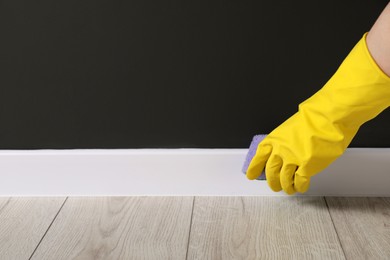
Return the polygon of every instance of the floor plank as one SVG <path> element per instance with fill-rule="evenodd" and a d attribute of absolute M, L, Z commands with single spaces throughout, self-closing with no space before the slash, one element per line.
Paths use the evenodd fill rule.
<path fill-rule="evenodd" d="M 390 198 L 360 197 L 356 198 L 350 197 L 327 197 L 326 200 L 343 248 L 348 259 L 390 259 Z"/>
<path fill-rule="evenodd" d="M 187 250 L 193 202 L 193 197 L 81 197 L 70 197 L 66 203 L 39 247 L 32 259 L 84 259 L 185 259 Z"/>
<path fill-rule="evenodd" d="M 65 197 L 40 198 L 28 197 L 16 197 L 8 198 L 2 197 L 0 200 L 0 253 L 1 259 L 5 259 L 9 260 L 16 259 L 28 259 L 32 254 L 39 243 L 66 199 Z"/>
<path fill-rule="evenodd" d="M 195 200 L 188 255 L 188 259 L 345 259 L 343 252 L 335 231 L 325 202 L 322 197 L 196 197 Z"/>

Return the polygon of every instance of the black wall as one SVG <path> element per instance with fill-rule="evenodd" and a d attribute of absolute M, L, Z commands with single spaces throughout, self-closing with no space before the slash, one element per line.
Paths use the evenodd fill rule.
<path fill-rule="evenodd" d="M 111 148 L 247 148 L 254 134 L 268 133 L 298 110 L 298 104 L 319 90 L 333 74 L 342 61 L 364 33 L 369 30 L 388 1 L 329 0 L 325 1 L 300 0 L 296 1 L 199 0 L 193 1 L 171 0 L 139 0 L 135 1 L 101 0 L 66 0 L 58 1 L 0 0 L 0 149 Z M 378 117 L 362 126 L 350 147 L 390 147 L 390 111 L 386 110 Z"/>

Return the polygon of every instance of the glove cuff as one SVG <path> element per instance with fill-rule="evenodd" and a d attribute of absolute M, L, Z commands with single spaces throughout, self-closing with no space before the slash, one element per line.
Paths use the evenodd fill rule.
<path fill-rule="evenodd" d="M 336 72 L 323 88 L 299 105 L 299 112 L 307 117 L 322 118 L 325 124 L 336 124 L 348 128 L 358 128 L 364 123 L 375 117 L 386 108 L 390 106 L 390 77 L 383 72 L 376 63 L 370 54 L 366 42 L 366 32 L 361 39 L 355 46 L 341 64 Z"/>
<path fill-rule="evenodd" d="M 379 75 L 386 81 L 390 84 L 390 76 L 385 73 L 379 66 L 373 58 L 368 48 L 367 42 L 367 38 L 368 32 L 366 32 L 363 36 L 362 41 L 363 49 L 367 57 L 367 59 L 371 64 L 374 70 L 376 70 Z"/>

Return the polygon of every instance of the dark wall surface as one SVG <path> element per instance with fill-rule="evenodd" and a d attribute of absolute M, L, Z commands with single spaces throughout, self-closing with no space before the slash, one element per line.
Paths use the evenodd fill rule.
<path fill-rule="evenodd" d="M 370 28 L 388 1 L 329 0 L 325 1 L 300 0 L 296 1 L 215 1 L 211 0 L 183 1 L 140 0 L 136 1 L 69 0 L 57 1 L 0 0 L 0 149 L 130 148 L 248 148 L 253 134 L 267 134 L 298 110 L 298 104 L 319 90 L 333 74 L 352 48 Z M 390 113 L 389 109 L 361 127 L 350 147 L 390 147 Z"/>

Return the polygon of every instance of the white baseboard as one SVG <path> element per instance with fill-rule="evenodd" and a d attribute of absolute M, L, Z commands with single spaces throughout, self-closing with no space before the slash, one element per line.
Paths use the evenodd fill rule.
<path fill-rule="evenodd" d="M 247 149 L 156 149 L 80 150 L 0 150 L 0 196 L 142 196 L 146 195 L 161 196 L 192 195 L 201 196 L 205 195 L 228 196 L 287 196 L 284 192 L 274 193 L 267 185 L 266 181 L 249 181 L 241 171 L 242 165 L 246 155 Z M 312 177 L 311 186 L 308 192 L 301 196 L 390 196 L 390 148 L 348 148 L 346 153 L 324 171 Z"/>

